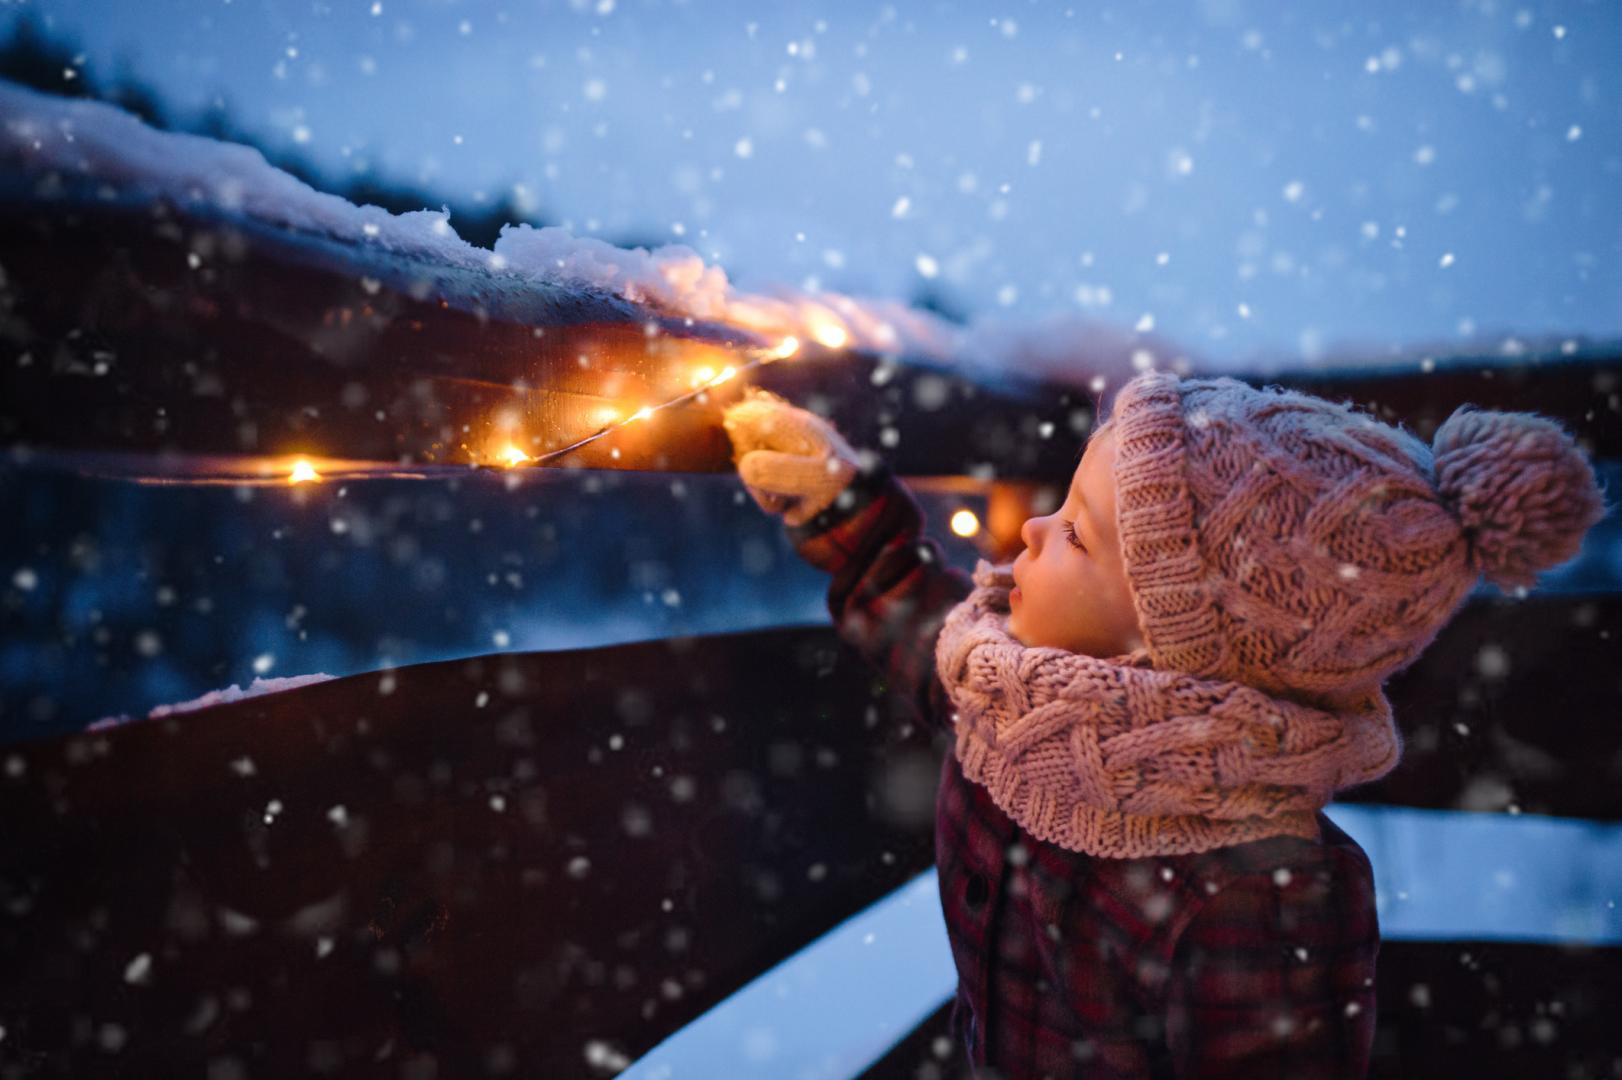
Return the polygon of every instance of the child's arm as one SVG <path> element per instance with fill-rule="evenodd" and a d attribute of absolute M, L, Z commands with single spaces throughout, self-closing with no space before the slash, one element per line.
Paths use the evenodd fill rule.
<path fill-rule="evenodd" d="M 740 475 L 757 501 L 767 510 L 783 514 L 793 543 L 804 559 L 831 575 L 828 604 L 839 633 L 887 677 L 890 691 L 905 698 L 927 717 L 945 717 L 947 711 L 934 664 L 935 642 L 947 612 L 972 590 L 968 577 L 945 563 L 937 544 L 922 534 L 922 513 L 910 494 L 880 461 L 864 462 L 825 420 L 777 399 L 759 394 L 728 411 L 726 425 L 737 452 Z"/>
<path fill-rule="evenodd" d="M 935 668 L 935 644 L 947 613 L 972 590 L 968 577 L 945 563 L 937 543 L 922 534 L 922 515 L 917 503 L 887 468 L 880 466 L 870 473 L 860 474 L 848 490 L 853 495 L 848 508 L 833 507 L 804 526 L 791 528 L 788 534 L 803 558 L 832 575 L 828 596 L 829 607 L 842 638 L 854 645 L 887 677 L 890 691 L 904 697 L 927 717 L 945 717 L 949 712 Z"/>

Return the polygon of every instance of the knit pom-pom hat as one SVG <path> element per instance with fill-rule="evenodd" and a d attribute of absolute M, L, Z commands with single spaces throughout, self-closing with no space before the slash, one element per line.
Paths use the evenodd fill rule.
<path fill-rule="evenodd" d="M 1148 372 L 1123 385 L 1114 402 L 1118 531 L 1139 625 L 1154 667 L 1241 682 L 1270 692 L 1336 700 L 1377 686 L 1418 657 L 1451 618 L 1483 573 L 1500 588 L 1532 585 L 1537 573 L 1572 557 L 1605 507 L 1592 467 L 1569 435 L 1555 422 L 1533 414 L 1458 410 L 1438 428 L 1433 445 L 1342 404 L 1274 388 L 1259 390 L 1231 378 L 1181 379 L 1168 372 Z"/>

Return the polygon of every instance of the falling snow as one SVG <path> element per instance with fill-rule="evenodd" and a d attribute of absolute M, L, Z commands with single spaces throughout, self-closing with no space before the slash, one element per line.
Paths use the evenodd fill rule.
<path fill-rule="evenodd" d="M 664 22 L 615 0 L 471 11 L 380 1 L 295 13 L 239 3 L 185 15 L 87 0 L 50 17 L 77 44 L 52 71 L 81 88 L 127 56 L 174 130 L 160 133 L 102 106 L 0 87 L 0 161 L 43 186 L 88 179 L 111 193 L 470 273 L 489 295 L 562 286 L 636 305 L 628 333 L 659 338 L 659 315 L 861 350 L 871 365 L 816 404 L 839 416 L 846 388 L 871 399 L 866 463 L 916 452 L 920 420 L 950 424 L 1010 371 L 1069 387 L 1052 411 L 984 421 L 993 440 L 1071 455 L 1101 419 L 1092 401 L 1141 371 L 1205 372 L 1361 359 L 1440 384 L 1460 350 L 1504 366 L 1593 364 L 1591 421 L 1617 410 L 1621 279 L 1615 12 L 1482 3 L 1461 11 L 1381 5 L 1345 18 L 1205 2 L 1182 14 L 1023 5 L 1009 13 L 765 6 L 725 19 L 683 9 Z M 877 705 L 793 731 L 784 711 L 746 710 L 685 651 L 706 635 L 827 627 L 826 583 L 725 474 L 603 471 L 479 481 L 276 490 L 124 488 L 59 471 L 26 492 L 4 562 L 6 722 L 61 744 L 7 748 L 4 792 L 53 789 L 211 719 L 197 711 L 283 694 L 339 694 L 326 671 L 358 672 L 354 725 L 317 709 L 297 720 L 354 745 L 382 788 L 325 790 L 289 765 L 294 726 L 261 743 L 222 722 L 202 782 L 231 792 L 230 852 L 287 912 L 265 913 L 253 888 L 227 898 L 199 860 L 149 868 L 166 879 L 162 930 L 117 938 L 117 908 L 76 914 L 74 958 L 105 954 L 105 981 L 135 1002 L 184 986 L 195 944 L 296 947 L 296 964 L 406 988 L 477 919 L 479 875 L 512 873 L 539 914 L 514 934 L 502 985 L 535 1014 L 611 999 L 650 1026 L 718 1001 L 715 942 L 804 936 L 789 903 L 887 889 L 926 867 L 940 763 L 914 745 L 926 734 Z M 1491 598 L 1524 614 L 1537 646 L 1501 628 L 1454 643 L 1433 712 L 1399 717 L 1425 807 L 1374 805 L 1387 846 L 1375 866 L 1387 961 L 1469 919 L 1534 910 L 1540 931 L 1615 943 L 1612 858 L 1572 858 L 1606 830 L 1606 804 L 1549 805 L 1584 764 L 1540 738 L 1567 717 L 1559 695 L 1593 673 L 1561 670 L 1551 654 L 1607 644 L 1622 541 L 1613 527 L 1543 584 Z M 1593 1008 L 1584 990 L 1514 1005 L 1515 965 L 1474 942 L 1380 990 L 1380 1018 L 1502 1048 L 1570 1047 Z M 443 884 L 446 911 L 396 909 L 329 880 L 297 897 L 303 859 L 361 860 L 381 843 Z M 591 720 L 531 699 L 596 686 L 598 649 L 641 640 L 669 645 Z M 268 1009 L 237 977 L 191 992 L 175 1021 L 200 1046 Z M 404 767 L 386 719 L 414 706 L 432 663 L 455 685 L 427 758 Z M 921 499 L 930 525 L 1004 510 L 983 491 L 1012 470 L 977 460 Z M 152 1036 L 108 996 L 71 1025 L 86 1052 L 131 1060 Z M 1415 845 L 1418 819 L 1544 830 L 1526 851 Z M 230 240 L 186 238 L 163 251 L 164 272 L 198 292 L 236 269 Z M 733 1061 L 785 1076 L 795 1046 L 788 1024 L 748 1020 L 723 1037 Z M 858 766 L 869 788 L 818 822 L 796 819 L 780 793 Z M 611 1076 L 652 1041 L 582 1027 L 567 1040 L 572 1069 Z M 1155 923 L 1219 886 L 1160 867 L 1141 915 Z M 839 848 L 837 824 L 866 812 L 914 838 L 856 859 Z M 1347 593 L 1380 586 L 1384 553 L 1343 549 L 1325 564 Z M 363 1051 L 391 1074 L 441 1076 L 449 1065 L 391 1038 Z M 527 653 L 581 649 L 579 686 L 526 683 Z M 394 405 L 359 383 L 314 406 L 379 426 Z M 902 968 L 895 931 L 859 926 L 848 940 L 869 970 Z M 1281 906 L 1305 902 L 1310 874 L 1269 864 L 1257 880 Z M 92 341 L 78 380 L 124 380 L 133 359 Z M 422 208 L 396 214 L 321 190 L 409 190 Z M 523 1074 L 516 1037 L 469 1050 L 490 1074 Z M 358 306 L 398 304 L 401 292 L 372 266 L 353 282 Z M 1027 840 L 1000 848 L 1010 874 L 1035 880 L 1048 852 Z M 702 706 L 666 717 L 656 674 L 692 682 Z M 312 1072 L 339 1070 L 348 1047 L 314 1037 L 299 1050 Z M 455 821 L 457 843 L 380 829 L 403 806 L 414 828 Z M 718 930 L 709 916 L 717 879 L 738 886 L 737 917 Z M 21 372 L 70 362 L 55 345 L 0 357 Z M 933 1036 L 919 1051 L 936 1077 L 963 1048 L 955 1037 Z M 14 919 L 39 916 L 38 895 L 8 879 L 1 899 Z M 458 740 L 493 731 L 501 752 L 472 769 Z M 601 830 L 585 837 L 564 803 L 600 797 Z M 617 939 L 595 940 L 568 921 L 582 911 L 616 919 Z M 562 358 L 582 388 L 610 367 L 598 353 Z M 183 133 L 198 116 L 265 151 Z M 809 646 L 795 661 L 822 680 L 838 653 Z M 241 390 L 185 380 L 229 415 Z M 1301 1034 L 1299 1014 L 1279 1011 L 1260 1022 L 1281 1039 Z M 939 550 L 962 569 L 984 554 L 981 537 Z M 711 764 L 765 731 L 758 763 Z M 548 349 L 538 328 L 480 348 Z M 1273 962 L 1311 964 L 1320 946 L 1288 942 Z M 1492 1011 L 1458 1021 L 1457 998 L 1484 991 Z M 471 205 L 508 217 L 474 243 Z M 1368 1019 L 1344 986 L 1324 1015 Z M 217 1055 L 210 1076 L 248 1075 L 241 1055 Z M 518 939 L 570 925 L 531 958 Z M 137 421 L 172 434 L 161 402 Z M 0 1045 L 36 1037 L 7 1018 Z"/>

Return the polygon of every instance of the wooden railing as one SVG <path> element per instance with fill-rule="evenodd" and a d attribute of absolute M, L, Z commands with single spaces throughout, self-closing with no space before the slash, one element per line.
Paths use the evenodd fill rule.
<path fill-rule="evenodd" d="M 934 782 L 947 733 L 922 728 L 825 629 L 795 629 L 555 653 L 499 655 L 365 674 L 193 713 L 1 748 L 0 811 L 9 839 L 0 858 L 3 1053 L 51 1072 L 97 1072 L 111 1053 L 128 1074 L 183 1074 L 232 1054 L 275 1076 L 301 1072 L 317 1053 L 338 1069 L 391 1071 L 413 1056 L 431 1056 L 442 1074 L 478 1074 L 492 1053 L 527 1075 L 583 1075 L 581 1046 L 596 1039 L 632 1060 L 773 964 L 931 865 Z M 1479 777 L 1501 777 L 1521 812 L 1619 821 L 1615 673 L 1622 670 L 1622 602 L 1615 596 L 1472 606 L 1390 690 L 1409 746 L 1399 770 L 1349 800 L 1426 807 L 1457 807 Z M 1381 949 L 1379 1075 L 1411 1075 L 1462 1062 L 1484 1075 L 1560 1074 L 1605 1045 L 1619 978 L 1616 948 L 1396 941 Z M 1517 659 L 1501 676 L 1471 674 L 1472 657 L 1486 639 Z M 909 1075 L 928 1047 L 905 1042 L 875 1075 Z M 1558 1040 L 1532 1038 L 1528 1023 L 1558 999 Z M 1527 1036 L 1506 1046 L 1502 1028 L 1514 1024 Z"/>

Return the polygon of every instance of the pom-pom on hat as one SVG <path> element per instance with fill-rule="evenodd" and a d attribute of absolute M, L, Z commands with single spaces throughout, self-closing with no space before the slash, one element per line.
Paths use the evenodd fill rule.
<path fill-rule="evenodd" d="M 1345 405 L 1278 388 L 1256 389 L 1231 378 L 1180 379 L 1169 372 L 1148 372 L 1123 385 L 1114 402 L 1118 526 L 1125 566 L 1144 640 L 1155 667 L 1232 680 L 1272 692 L 1330 699 L 1367 692 L 1418 657 L 1484 574 L 1500 588 L 1533 584 L 1537 573 L 1572 557 L 1606 509 L 1592 467 L 1570 436 L 1552 420 L 1532 414 L 1459 410 L 1437 429 L 1434 445 Z"/>
<path fill-rule="evenodd" d="M 1537 572 L 1575 556 L 1587 529 L 1604 514 L 1590 464 L 1576 450 L 1569 436 L 1554 422 L 1533 414 L 1476 411 L 1465 405 L 1438 428 L 1433 443 L 1435 475 L 1440 496 L 1459 518 L 1469 542 L 1470 564 L 1499 586 L 1533 586 Z"/>

